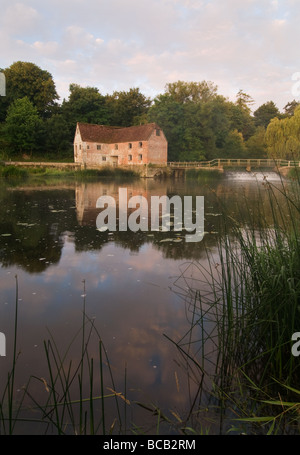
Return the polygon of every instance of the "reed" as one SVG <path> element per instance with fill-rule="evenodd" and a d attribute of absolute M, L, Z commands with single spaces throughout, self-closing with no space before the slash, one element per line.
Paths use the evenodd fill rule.
<path fill-rule="evenodd" d="M 266 418 L 263 397 L 268 394 L 268 402 L 272 401 L 271 396 L 278 396 L 279 383 L 286 385 L 283 393 L 293 394 L 300 386 L 299 359 L 291 354 L 292 335 L 300 330 L 300 181 L 298 175 L 293 181 L 282 180 L 279 185 L 265 181 L 258 189 L 257 211 L 253 211 L 245 198 L 242 205 L 236 207 L 235 216 L 230 213 L 220 200 L 219 210 L 223 213 L 219 228 L 220 235 L 217 252 L 207 249 L 207 267 L 193 261 L 183 272 L 184 286 L 178 285 L 179 291 L 189 305 L 193 335 L 187 334 L 175 343 L 182 354 L 183 349 L 190 364 L 204 358 L 198 381 L 201 385 L 214 363 L 214 375 L 210 383 L 211 393 L 227 416 L 230 408 L 244 417 L 244 424 L 269 422 L 268 431 L 273 431 L 275 422 L 283 426 L 283 420 Z M 280 415 L 286 419 L 291 409 L 299 409 L 298 401 L 292 396 L 292 406 Z M 191 347 L 201 344 L 200 352 L 191 353 Z M 193 275 L 193 286 L 188 283 L 188 275 Z M 209 354 L 205 353 L 209 346 Z"/>
<path fill-rule="evenodd" d="M 114 431 L 121 433 L 127 429 L 123 427 L 120 399 L 124 404 L 125 408 L 131 404 L 122 391 L 117 393 L 110 364 L 103 341 L 94 324 L 93 320 L 89 318 L 86 312 L 85 291 L 85 281 L 84 286 L 83 318 L 82 323 L 64 352 L 61 351 L 52 334 L 44 343 L 46 371 L 43 378 L 31 375 L 23 388 L 22 397 L 17 403 L 15 396 L 15 378 L 18 358 L 17 347 L 18 319 L 18 284 L 16 276 L 16 306 L 14 328 L 14 343 L 12 367 L 2 394 L 0 402 L 0 434 L 15 434 L 18 430 L 18 425 L 29 424 L 30 433 L 34 434 L 35 425 L 39 427 L 38 432 L 63 435 L 78 434 L 109 434 Z M 69 358 L 70 350 L 75 343 L 77 350 L 78 342 L 81 349 L 79 359 L 75 361 Z M 114 407 L 116 414 L 114 421 L 107 428 L 106 419 L 107 409 Z M 90 355 L 90 342 L 96 336 L 97 349 L 92 349 L 92 353 L 98 351 L 98 359 Z M 41 385 L 46 391 L 48 396 L 45 400 L 36 395 L 37 391 L 41 390 Z M 104 363 L 108 371 L 108 380 L 103 367 Z M 94 366 L 99 362 L 98 374 Z M 104 392 L 109 388 L 109 393 Z"/>
<path fill-rule="evenodd" d="M 207 168 L 209 169 L 188 169 L 186 172 L 186 179 L 189 180 L 201 182 L 209 181 L 213 179 L 218 179 L 222 178 L 223 174 L 218 170 L 214 169 Z"/>
<path fill-rule="evenodd" d="M 1 177 L 7 182 L 23 181 L 27 179 L 29 176 L 29 174 L 26 169 L 16 167 L 11 165 L 8 166 L 0 166 L 0 177 Z"/>

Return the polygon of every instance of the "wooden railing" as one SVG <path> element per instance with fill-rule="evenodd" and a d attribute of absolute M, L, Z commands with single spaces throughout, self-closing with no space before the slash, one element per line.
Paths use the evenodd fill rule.
<path fill-rule="evenodd" d="M 222 158 L 220 159 L 214 159 L 210 161 L 184 162 L 168 162 L 168 166 L 172 168 L 208 168 L 215 167 L 220 168 L 225 166 L 228 167 L 273 167 L 271 168 L 280 167 L 293 166 L 300 167 L 300 161 L 285 160 L 281 159 L 276 160 L 272 159 L 228 159 Z"/>

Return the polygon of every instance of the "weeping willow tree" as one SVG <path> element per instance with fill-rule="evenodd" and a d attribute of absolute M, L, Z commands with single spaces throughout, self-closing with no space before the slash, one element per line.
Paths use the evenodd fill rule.
<path fill-rule="evenodd" d="M 281 119 L 275 118 L 271 120 L 267 128 L 265 137 L 269 156 L 278 159 L 300 160 L 300 106 L 296 108 L 296 109 L 292 117 Z"/>

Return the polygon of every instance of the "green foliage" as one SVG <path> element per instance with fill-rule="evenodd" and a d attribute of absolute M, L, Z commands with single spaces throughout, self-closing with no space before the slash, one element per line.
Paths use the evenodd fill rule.
<path fill-rule="evenodd" d="M 240 91 L 237 103 L 230 102 L 222 96 L 217 94 L 217 89 L 211 82 L 189 83 L 179 81 L 171 84 L 167 84 L 165 93 L 156 97 L 153 104 L 150 108 L 148 115 L 149 121 L 153 121 L 159 124 L 165 132 L 168 142 L 168 161 L 192 161 L 207 160 L 219 157 L 244 158 L 246 151 L 245 142 L 257 131 L 248 105 L 252 103 L 252 98 Z"/>
<path fill-rule="evenodd" d="M 217 158 L 222 155 L 222 150 L 224 147 L 226 139 L 231 127 L 231 104 L 222 96 L 218 95 L 211 100 L 206 104 L 206 107 L 209 111 L 209 123 L 210 127 L 213 132 L 215 140 L 215 145 L 216 147 L 215 154 L 209 153 L 207 155 L 207 159 Z"/>
<path fill-rule="evenodd" d="M 151 100 L 143 95 L 139 90 L 139 88 L 132 88 L 128 91 L 116 91 L 111 95 L 106 95 L 106 107 L 108 111 L 109 120 L 109 124 L 113 126 L 121 126 L 126 127 L 139 124 L 140 122 L 144 123 L 146 114 L 151 103 Z"/>
<path fill-rule="evenodd" d="M 45 121 L 45 150 L 49 153 L 54 155 L 57 154 L 61 157 L 66 156 L 73 158 L 73 146 L 71 138 L 73 138 L 74 131 L 69 124 L 62 114 L 55 114 Z"/>
<path fill-rule="evenodd" d="M 267 156 L 267 150 L 265 138 L 265 128 L 262 126 L 258 126 L 260 127 L 257 127 L 255 132 L 245 143 L 247 151 L 246 153 L 247 157 L 252 158 L 266 158 Z"/>
<path fill-rule="evenodd" d="M 230 131 L 235 129 L 242 134 L 244 139 L 248 140 L 255 132 L 254 118 L 250 115 L 249 109 L 245 108 L 241 105 L 232 103 L 230 106 L 230 112 L 229 116 L 231 124 L 230 127 Z"/>
<path fill-rule="evenodd" d="M 189 161 L 187 160 L 196 161 L 205 160 L 208 152 L 214 150 L 215 144 L 215 139 L 210 126 L 210 113 L 204 104 L 191 103 L 189 102 L 184 105 L 184 146 L 179 156 L 181 161 Z"/>
<path fill-rule="evenodd" d="M 50 114 L 58 97 L 53 79 L 49 71 L 43 70 L 33 63 L 19 61 L 14 63 L 8 68 L 4 70 L 4 72 L 6 79 L 6 92 L 5 103 L 7 108 L 16 100 L 26 96 L 37 110 L 40 115 L 45 117 Z"/>
<path fill-rule="evenodd" d="M 15 100 L 9 107 L 4 128 L 4 132 L 9 143 L 14 152 L 26 153 L 30 153 L 38 148 L 38 140 L 42 125 L 42 121 L 39 116 L 37 109 L 27 97 L 26 97 Z"/>
<path fill-rule="evenodd" d="M 129 179 L 136 178 L 138 174 L 131 170 L 124 169 L 116 167 L 115 169 L 110 167 L 106 166 L 101 169 L 85 169 L 75 172 L 75 176 L 77 180 L 98 179 L 103 177 L 107 178 L 122 179 Z"/>
<path fill-rule="evenodd" d="M 254 112 L 255 124 L 258 127 L 263 126 L 261 127 L 267 128 L 268 125 L 271 120 L 272 119 L 276 117 L 280 117 L 280 113 L 274 102 L 270 101 L 262 105 Z"/>
<path fill-rule="evenodd" d="M 255 103 L 252 97 L 241 90 L 239 90 L 239 91 L 236 98 L 236 102 L 235 104 L 242 110 L 250 114 L 251 108 L 250 106 Z"/>
<path fill-rule="evenodd" d="M 69 123 L 69 127 L 72 128 L 72 133 L 73 135 L 77 122 L 95 123 L 102 124 L 107 124 L 108 120 L 108 114 L 105 105 L 105 97 L 100 94 L 98 89 L 94 87 L 82 87 L 77 84 L 70 84 L 69 88 L 70 92 L 69 99 L 62 102 L 62 113 L 65 120 Z"/>
<path fill-rule="evenodd" d="M 232 130 L 228 133 L 224 146 L 224 154 L 223 152 L 224 157 L 229 158 L 245 158 L 246 156 L 246 148 L 242 134 L 236 130 Z"/>
<path fill-rule="evenodd" d="M 300 105 L 295 110 L 294 115 L 283 119 L 274 118 L 270 122 L 266 131 L 266 141 L 269 157 L 280 159 L 296 160 L 300 160 Z"/>
<path fill-rule="evenodd" d="M 168 141 L 168 161 L 178 161 L 180 153 L 183 149 L 184 145 L 184 127 L 183 123 L 184 113 L 184 109 L 182 104 L 176 101 L 168 94 L 164 94 L 156 97 L 153 104 L 149 109 L 148 118 L 149 122 L 156 122 L 163 130 Z"/>
<path fill-rule="evenodd" d="M 69 98 L 58 105 L 58 97 L 53 79 L 50 73 L 29 62 L 17 61 L 8 68 L 1 70 L 5 73 L 7 84 L 7 97 L 0 97 L 0 145 L 1 155 L 8 157 L 12 154 L 21 153 L 52 157 L 52 159 L 73 158 L 73 141 L 77 121 L 116 126 L 129 126 L 155 122 L 163 129 L 168 141 L 168 161 L 195 161 L 221 158 L 266 157 L 266 148 L 272 156 L 283 158 L 299 156 L 299 133 L 297 108 L 299 104 L 295 100 L 287 104 L 284 109 L 285 113 L 281 114 L 274 103 L 270 101 L 257 108 L 252 116 L 251 109 L 253 98 L 241 90 L 237 94 L 235 103 L 217 93 L 217 86 L 211 81 L 192 82 L 178 81 L 166 84 L 164 93 L 151 99 L 142 94 L 138 88 L 131 88 L 127 91 L 115 91 L 111 94 L 102 95 L 96 87 L 82 87 L 71 82 Z"/>
<path fill-rule="evenodd" d="M 207 169 L 188 169 L 186 172 L 186 179 L 189 180 L 195 180 L 201 183 L 209 181 L 212 179 L 214 180 L 218 178 L 222 178 L 222 173 L 215 169 L 211 169 L 209 168 Z"/>
<path fill-rule="evenodd" d="M 204 103 L 210 101 L 216 96 L 217 92 L 217 87 L 211 82 L 204 81 L 200 82 L 188 82 L 179 81 L 175 82 L 166 84 L 166 94 L 170 95 L 174 100 L 182 104 L 189 102 L 197 103 L 200 102 Z"/>
<path fill-rule="evenodd" d="M 21 180 L 25 180 L 28 178 L 28 174 L 26 170 L 22 168 L 20 168 L 13 166 L 3 166 L 5 167 L 0 167 L 0 176 L 6 180 L 10 181 Z"/>
<path fill-rule="evenodd" d="M 294 100 L 292 101 L 287 103 L 284 108 L 285 116 L 293 116 L 296 108 L 300 105 L 300 103 Z"/>

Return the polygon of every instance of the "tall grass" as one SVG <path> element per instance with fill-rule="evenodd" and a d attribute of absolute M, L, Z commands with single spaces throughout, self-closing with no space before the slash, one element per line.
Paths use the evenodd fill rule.
<path fill-rule="evenodd" d="M 189 180 L 195 181 L 202 182 L 208 181 L 212 179 L 220 178 L 224 175 L 221 172 L 215 169 L 211 169 L 207 168 L 209 169 L 188 169 L 186 172 L 186 179 Z"/>
<path fill-rule="evenodd" d="M 75 434 L 97 434 L 126 433 L 126 408 L 130 403 L 126 396 L 126 391 L 117 393 L 110 364 L 105 347 L 92 319 L 87 316 L 85 300 L 85 281 L 84 284 L 82 324 L 63 353 L 52 335 L 44 343 L 46 369 L 43 378 L 31 374 L 22 390 L 22 396 L 17 402 L 15 391 L 15 381 L 18 365 L 17 343 L 18 325 L 18 284 L 16 276 L 16 305 L 14 327 L 14 341 L 12 363 L 0 400 L 0 434 L 17 434 L 24 426 L 29 428 L 29 434 L 37 433 L 66 435 Z M 78 340 L 81 347 L 80 358 L 76 361 L 68 358 L 71 348 L 75 343 L 78 347 Z M 90 355 L 90 346 L 91 340 L 95 335 L 98 354 L 97 358 Z M 115 419 L 107 424 L 107 410 L 115 408 Z M 46 400 L 42 399 L 37 394 L 43 388 L 46 392 Z M 109 383 L 104 372 L 104 364 L 108 371 Z M 125 410 L 121 410 L 121 402 Z M 98 371 L 94 368 L 98 364 Z"/>
<path fill-rule="evenodd" d="M 27 170 L 10 165 L 8 166 L 0 166 L 0 177 L 1 177 L 7 181 L 22 181 L 27 179 L 29 175 L 27 171 Z"/>
<path fill-rule="evenodd" d="M 295 391 L 300 390 L 300 378 L 299 359 L 291 354 L 292 335 L 300 330 L 300 181 L 299 174 L 293 181 L 282 181 L 277 185 L 266 181 L 258 189 L 258 198 L 256 210 L 248 204 L 246 196 L 241 206 L 237 205 L 234 217 L 223 203 L 220 208 L 223 214 L 219 227 L 220 235 L 217 251 L 207 250 L 207 267 L 195 262 L 183 271 L 184 287 L 178 279 L 178 287 L 185 299 L 190 302 L 191 324 L 190 333 L 176 343 L 181 352 L 184 347 L 187 359 L 191 358 L 190 349 L 200 344 L 199 352 L 193 352 L 196 359 L 204 358 L 203 369 L 199 377 L 199 384 L 203 382 L 203 376 L 210 370 L 211 391 L 221 408 L 224 406 L 247 419 L 247 424 L 268 422 L 269 426 L 266 432 L 273 428 L 276 418 L 265 415 L 267 402 L 278 403 L 279 392 L 283 403 L 287 397 L 291 398 L 290 408 L 285 404 L 285 412 L 280 413 L 280 426 L 292 410 L 299 410 L 299 399 Z M 214 364 L 214 372 L 211 376 L 211 365 Z M 188 276 L 193 276 L 193 282 L 188 281 Z M 293 419 L 293 423 L 298 412 L 293 412 Z"/>

